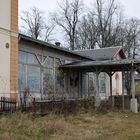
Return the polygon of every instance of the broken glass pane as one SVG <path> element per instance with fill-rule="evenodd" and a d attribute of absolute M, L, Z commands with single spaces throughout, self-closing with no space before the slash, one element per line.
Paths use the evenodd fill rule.
<path fill-rule="evenodd" d="M 27 56 L 27 63 L 30 64 L 34 64 L 39 65 L 39 63 L 35 55 L 30 53 L 28 53 Z"/>
<path fill-rule="evenodd" d="M 27 82 L 28 86 L 30 89 L 30 91 L 36 92 L 40 92 L 40 82 L 41 76 L 40 71 L 40 67 L 32 66 L 28 66 L 27 69 Z"/>
<path fill-rule="evenodd" d="M 28 53 L 21 51 L 19 51 L 19 62 L 24 63 L 26 63 L 26 54 Z"/>
<path fill-rule="evenodd" d="M 47 59 L 44 65 L 44 67 L 51 68 L 55 67 L 54 66 L 54 58 L 52 57 L 47 57 Z"/>

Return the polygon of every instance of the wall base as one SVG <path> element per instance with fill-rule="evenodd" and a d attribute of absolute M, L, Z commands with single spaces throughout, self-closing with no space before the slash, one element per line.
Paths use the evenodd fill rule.
<path fill-rule="evenodd" d="M 100 96 L 95 96 L 95 109 L 98 109 L 99 108 L 101 104 L 101 100 Z"/>
<path fill-rule="evenodd" d="M 136 98 L 132 98 L 130 104 L 130 108 L 133 113 L 138 113 L 138 106 L 137 99 Z"/>

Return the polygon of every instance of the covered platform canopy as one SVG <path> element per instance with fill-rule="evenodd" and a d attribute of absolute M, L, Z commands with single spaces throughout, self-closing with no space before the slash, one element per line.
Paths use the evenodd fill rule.
<path fill-rule="evenodd" d="M 95 105 L 96 107 L 100 106 L 99 87 L 99 82 L 98 77 L 100 73 L 101 72 L 105 72 L 109 75 L 110 79 L 110 94 L 112 98 L 112 77 L 115 72 L 122 72 L 122 86 L 123 88 L 124 86 L 124 72 L 129 71 L 131 71 L 132 82 L 132 86 L 131 91 L 133 99 L 135 99 L 135 90 L 134 73 L 135 71 L 140 72 L 140 59 L 122 59 L 120 60 L 107 60 L 89 61 L 80 61 L 66 64 L 59 66 L 64 70 L 68 70 L 82 72 L 92 72 L 96 73 L 96 83 L 97 89 L 95 97 Z M 123 108 L 124 110 L 124 90 L 122 87 L 122 101 Z M 133 107 L 133 104 L 132 106 L 132 110 L 133 112 L 137 112 L 137 107 Z M 114 104 L 113 101 L 113 97 L 112 100 L 112 104 Z M 135 104 L 134 102 L 134 106 L 136 106 Z"/>
<path fill-rule="evenodd" d="M 81 61 L 65 64 L 59 67 L 65 69 L 69 69 L 69 67 L 72 71 L 72 69 L 80 71 L 93 72 L 108 72 L 106 73 L 110 72 L 125 71 L 130 71 L 132 68 L 133 66 L 133 69 L 139 72 L 140 68 L 140 59 L 123 59 L 119 60 L 112 60 L 96 61 Z"/>

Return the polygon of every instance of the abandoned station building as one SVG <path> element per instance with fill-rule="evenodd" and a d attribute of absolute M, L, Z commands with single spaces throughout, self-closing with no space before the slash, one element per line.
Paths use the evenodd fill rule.
<path fill-rule="evenodd" d="M 96 89 L 94 82 L 95 78 L 93 73 L 89 73 L 77 71 L 71 71 L 71 69 L 65 71 L 58 66 L 63 65 L 72 62 L 91 60 L 119 59 L 124 58 L 124 55 L 121 47 L 116 47 L 86 51 L 78 51 L 74 52 L 60 47 L 61 46 L 54 45 L 41 41 L 28 37 L 24 35 L 20 34 L 19 37 L 19 91 L 22 96 L 26 90 L 30 90 L 31 96 L 36 97 L 41 97 L 46 98 L 50 97 L 61 98 L 65 97 L 74 98 L 80 98 L 84 97 L 93 96 Z M 107 74 L 101 73 L 100 76 L 100 93 L 104 95 L 101 97 L 110 96 L 105 93 L 109 93 L 109 79 Z M 117 72 L 113 77 L 113 94 L 121 94 L 121 73 Z"/>
<path fill-rule="evenodd" d="M 95 76 L 93 72 L 86 72 L 78 70 L 73 71 L 71 68 L 65 69 L 64 70 L 61 66 L 65 65 L 71 62 L 76 63 L 81 61 L 108 60 L 117 60 L 126 58 L 121 47 L 113 47 L 101 49 L 92 50 L 76 51 L 71 51 L 58 46 L 60 44 L 55 45 L 44 42 L 18 33 L 18 0 L 5 0 L 1 1 L 0 8 L 0 19 L 2 19 L 0 22 L 0 96 L 7 97 L 16 98 L 23 97 L 24 95 L 33 97 L 42 98 L 64 98 L 62 97 L 71 98 L 81 98 L 90 96 L 94 96 L 96 91 Z M 106 98 L 110 95 L 110 91 L 109 76 L 104 73 L 100 73 L 99 78 L 99 93 L 102 98 Z M 112 78 L 112 94 L 122 94 L 122 72 L 116 72 Z"/>
<path fill-rule="evenodd" d="M 58 67 L 71 62 L 75 63 L 80 61 L 99 60 L 114 60 L 123 59 L 125 56 L 123 52 L 121 47 L 112 47 L 108 48 L 91 50 L 79 51 L 72 51 L 62 48 L 59 46 L 51 44 L 20 34 L 19 33 L 18 42 L 19 49 L 18 52 L 18 92 L 21 99 L 24 95 L 39 98 L 65 98 L 81 98 L 90 96 L 94 96 L 95 92 L 96 92 L 95 75 L 94 73 L 83 72 L 77 71 L 71 71 L 71 69 L 65 70 Z M 108 98 L 110 94 L 109 80 L 109 76 L 104 73 L 100 73 L 99 78 L 99 91 L 101 98 Z M 116 72 L 112 78 L 113 95 L 121 94 L 122 84 L 122 78 L 121 72 Z M 1 76 L 1 85 L 3 96 L 9 96 L 7 93 L 5 87 L 5 83 L 3 83 Z"/>

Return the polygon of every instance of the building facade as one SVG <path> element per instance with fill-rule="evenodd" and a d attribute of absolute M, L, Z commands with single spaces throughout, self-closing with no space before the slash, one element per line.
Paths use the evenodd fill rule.
<path fill-rule="evenodd" d="M 38 40 L 32 38 L 21 34 L 19 36 L 19 92 L 21 99 L 26 93 L 28 97 L 29 96 L 33 97 L 46 99 L 51 98 L 80 98 L 84 96 L 88 96 L 88 77 L 84 73 L 74 72 L 70 70 L 66 71 L 61 70 L 59 66 L 67 63 L 72 62 L 88 60 L 93 60 L 89 58 L 78 54 L 63 48 L 59 47 L 55 45 L 51 44 Z"/>
<path fill-rule="evenodd" d="M 15 98 L 19 95 L 17 94 L 18 92 L 18 0 L 0 0 L 0 41 L 0 92 L 2 95 L 3 96 L 14 98 Z"/>
<path fill-rule="evenodd" d="M 27 96 L 35 97 L 40 98 L 64 98 L 62 97 L 71 98 L 81 98 L 89 96 L 93 96 L 96 91 L 95 80 L 95 74 L 91 73 L 76 71 L 71 71 L 71 69 L 64 71 L 58 66 L 68 63 L 73 62 L 91 60 L 89 61 L 99 60 L 101 61 L 105 59 L 107 60 L 111 59 L 114 60 L 123 59 L 124 55 L 121 48 L 119 47 L 107 49 L 103 49 L 84 51 L 84 53 L 80 52 L 73 52 L 55 45 L 51 44 L 38 40 L 32 38 L 18 33 L 18 0 L 0 0 L 0 20 L 0 38 L 0 95 L 5 97 L 16 98 Z M 105 74 L 101 73 L 99 80 L 100 87 L 99 91 L 102 96 L 109 96 L 109 77 Z M 121 94 L 122 85 L 122 81 L 121 73 L 115 73 L 113 77 L 113 95 Z"/>

